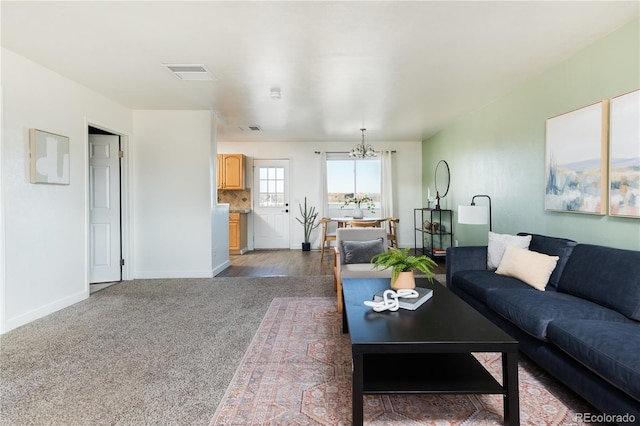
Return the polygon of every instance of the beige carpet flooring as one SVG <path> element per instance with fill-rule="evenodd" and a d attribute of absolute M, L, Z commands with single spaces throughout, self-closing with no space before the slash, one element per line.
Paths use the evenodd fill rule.
<path fill-rule="evenodd" d="M 99 291 L 84 301 L 0 336 L 0 424 L 13 426 L 40 425 L 208 425 L 240 361 L 274 297 L 283 296 L 334 296 L 332 276 L 311 277 L 225 278 L 174 280 L 139 280 L 121 283 Z"/>

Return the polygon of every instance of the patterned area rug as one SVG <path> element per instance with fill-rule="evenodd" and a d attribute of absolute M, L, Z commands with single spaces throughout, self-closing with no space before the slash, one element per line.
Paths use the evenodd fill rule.
<path fill-rule="evenodd" d="M 210 425 L 351 425 L 351 359 L 349 337 L 341 333 L 341 317 L 337 314 L 334 298 L 315 297 L 311 298 L 275 298 L 270 307 L 231 382 L 212 420 Z M 364 424 L 371 425 L 487 425 L 502 424 L 502 396 L 496 395 L 365 395 Z M 553 425 L 582 424 L 576 420 L 576 413 L 595 412 L 592 408 L 525 358 L 521 357 L 519 367 L 521 425 Z M 500 381 L 502 368 L 500 354 L 476 354 L 489 371 Z"/>

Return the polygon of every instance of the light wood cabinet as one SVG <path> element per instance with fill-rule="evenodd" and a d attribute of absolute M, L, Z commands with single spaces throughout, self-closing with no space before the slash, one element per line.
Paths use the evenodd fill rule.
<path fill-rule="evenodd" d="M 246 214 L 242 213 L 229 213 L 229 254 L 243 254 L 247 249 L 247 227 Z"/>
<path fill-rule="evenodd" d="M 217 180 L 218 178 L 217 187 L 219 189 L 232 190 L 241 190 L 245 189 L 245 156 L 241 154 L 219 154 L 217 157 Z"/>

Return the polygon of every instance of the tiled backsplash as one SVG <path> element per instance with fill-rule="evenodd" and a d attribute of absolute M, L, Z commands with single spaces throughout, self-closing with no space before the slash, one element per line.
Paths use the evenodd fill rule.
<path fill-rule="evenodd" d="M 251 209 L 251 192 L 249 188 L 244 190 L 218 190 L 218 203 L 228 203 L 230 206 L 230 210 L 236 210 Z"/>

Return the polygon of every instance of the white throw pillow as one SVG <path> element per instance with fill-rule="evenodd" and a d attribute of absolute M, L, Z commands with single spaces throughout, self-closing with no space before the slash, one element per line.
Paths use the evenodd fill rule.
<path fill-rule="evenodd" d="M 488 269 L 493 270 L 497 268 L 500 263 L 505 250 L 507 246 L 515 246 L 524 249 L 528 249 L 532 237 L 531 235 L 523 236 L 518 236 L 506 234 L 499 234 L 489 231 L 488 236 L 488 242 L 487 265 Z"/>
<path fill-rule="evenodd" d="M 513 277 L 518 279 L 539 290 L 544 291 L 550 276 L 555 268 L 559 258 L 558 256 L 551 256 L 513 246 L 508 246 L 505 251 L 500 264 L 496 272 L 498 274 Z"/>

